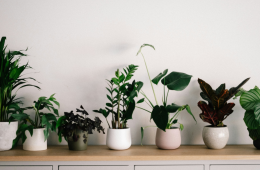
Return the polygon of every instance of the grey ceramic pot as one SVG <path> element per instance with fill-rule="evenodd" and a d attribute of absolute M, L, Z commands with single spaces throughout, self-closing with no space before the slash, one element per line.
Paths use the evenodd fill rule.
<path fill-rule="evenodd" d="M 227 127 L 226 126 L 222 127 L 219 127 L 205 126 L 202 133 L 203 139 L 204 142 L 206 146 L 210 149 L 221 149 L 225 147 L 228 141 L 229 137 L 229 132 Z"/>
<path fill-rule="evenodd" d="M 87 148 L 88 136 L 88 132 L 84 131 L 78 129 L 78 131 L 77 129 L 73 136 L 68 138 L 68 144 L 69 150 L 73 150 L 77 151 L 86 150 Z"/>

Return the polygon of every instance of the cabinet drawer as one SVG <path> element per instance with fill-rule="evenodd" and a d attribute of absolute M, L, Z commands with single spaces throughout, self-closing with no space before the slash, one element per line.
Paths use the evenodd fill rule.
<path fill-rule="evenodd" d="M 160 165 L 162 166 L 156 166 L 158 165 L 152 166 L 153 165 L 149 166 L 135 166 L 135 170 L 204 170 L 204 165 L 178 165 L 166 166 Z"/>
<path fill-rule="evenodd" d="M 59 166 L 59 170 L 128 170 L 129 168 L 129 166 Z"/>
<path fill-rule="evenodd" d="M 210 170 L 260 170 L 260 165 L 210 165 Z"/>
<path fill-rule="evenodd" d="M 0 170 L 52 170 L 52 166 L 0 166 Z"/>

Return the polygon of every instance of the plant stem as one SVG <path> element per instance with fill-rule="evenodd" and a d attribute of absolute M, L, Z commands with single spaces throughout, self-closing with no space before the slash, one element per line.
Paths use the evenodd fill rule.
<path fill-rule="evenodd" d="M 148 69 L 144 56 L 142 53 L 142 52 L 140 53 L 142 54 L 145 64 L 146 68 L 150 82 L 153 92 L 155 99 L 157 106 L 158 104 L 157 99 L 155 93 L 152 83 Z"/>
<path fill-rule="evenodd" d="M 169 88 L 167 93 L 166 100 L 166 106 L 167 104 L 169 91 Z"/>
<path fill-rule="evenodd" d="M 136 106 L 137 108 L 141 109 L 150 113 L 153 113 L 149 111 L 140 107 Z"/>
<path fill-rule="evenodd" d="M 121 95 L 120 97 L 119 87 L 120 87 L 118 84 L 118 106 L 117 110 L 118 120 L 118 129 L 120 129 L 120 101 Z"/>

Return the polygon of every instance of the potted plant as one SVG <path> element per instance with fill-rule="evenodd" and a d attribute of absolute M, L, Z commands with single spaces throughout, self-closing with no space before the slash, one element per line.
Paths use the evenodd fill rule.
<path fill-rule="evenodd" d="M 161 73 L 151 80 L 147 65 L 144 56 L 141 51 L 143 47 L 147 46 L 151 47 L 155 50 L 154 46 L 147 44 L 143 44 L 140 48 L 137 54 L 142 54 L 145 64 L 147 72 L 153 92 L 156 104 L 153 104 L 151 101 L 143 91 L 140 93 L 148 100 L 147 104 L 152 108 L 152 111 L 149 111 L 143 108 L 139 107 L 138 108 L 142 109 L 150 113 L 151 113 L 151 118 L 155 123 L 157 127 L 156 138 L 155 142 L 158 148 L 163 149 L 176 149 L 180 147 L 181 141 L 180 129 L 183 130 L 184 126 L 178 122 L 178 117 L 181 111 L 186 109 L 186 110 L 193 118 L 196 122 L 196 120 L 190 109 L 189 105 L 180 106 L 174 103 L 168 105 L 168 95 L 171 90 L 180 91 L 184 90 L 188 85 L 190 81 L 192 76 L 184 73 L 178 72 L 172 72 L 167 75 L 168 69 L 165 70 Z M 163 86 L 163 90 L 162 105 L 159 105 L 154 91 L 153 84 L 157 85 L 160 81 Z M 143 140 L 144 131 L 144 127 L 141 127 L 141 137 Z M 173 126 L 178 123 L 180 124 L 180 128 L 175 126 Z M 169 115 L 174 112 L 173 116 Z M 167 89 L 167 95 L 165 94 Z"/>
<path fill-rule="evenodd" d="M 208 103 L 201 101 L 197 102 L 199 107 L 202 111 L 203 112 L 199 115 L 202 120 L 210 124 L 209 126 L 205 126 L 202 133 L 203 140 L 206 146 L 211 149 L 221 149 L 225 147 L 229 138 L 229 132 L 227 126 L 222 122 L 233 112 L 232 108 L 236 105 L 233 103 L 227 103 L 227 101 L 233 97 L 239 90 L 249 79 L 250 78 L 246 79 L 236 87 L 233 87 L 228 90 L 226 89 L 225 84 L 221 84 L 216 90 L 213 90 L 211 86 L 204 81 L 198 78 L 198 82 L 202 91 L 200 94 L 201 97 L 208 102 Z"/>
<path fill-rule="evenodd" d="M 239 97 L 237 96 L 241 96 L 240 99 L 240 104 L 242 107 L 242 108 L 246 110 L 244 116 L 244 121 L 247 127 L 247 129 L 249 133 L 249 135 L 253 141 L 254 146 L 258 149 L 260 149 L 260 90 L 256 85 L 255 88 L 248 91 L 243 90 L 245 89 L 239 89 L 241 90 L 237 93 L 235 98 Z"/>
<path fill-rule="evenodd" d="M 28 63 L 21 65 L 20 62 L 21 58 L 26 55 L 19 51 L 9 51 L 7 52 L 5 44 L 6 37 L 2 37 L 0 43 L 0 151 L 9 150 L 12 148 L 12 143 L 16 136 L 16 131 L 18 127 L 18 123 L 11 115 L 15 113 L 18 114 L 20 109 L 19 104 L 22 104 L 21 98 L 16 98 L 16 92 L 20 89 L 29 86 L 33 86 L 40 89 L 38 86 L 32 85 L 28 83 L 28 80 L 32 80 L 34 81 L 36 80 L 30 77 L 25 77 L 21 74 L 26 70 L 31 68 Z"/>
<path fill-rule="evenodd" d="M 81 115 L 77 114 L 74 114 L 73 111 L 69 112 L 65 112 L 64 115 L 59 118 L 56 126 L 57 126 L 58 130 L 59 142 L 63 141 L 62 140 L 63 136 L 68 143 L 68 145 L 70 150 L 78 150 L 76 151 L 82 150 L 86 150 L 87 148 L 88 134 L 93 134 L 93 130 L 97 129 L 96 130 L 100 133 L 102 131 L 104 135 L 105 134 L 104 129 L 101 125 L 102 121 L 97 117 L 93 120 L 85 116 L 89 115 L 82 105 L 79 107 L 82 109 L 76 109 L 76 113 L 77 112 L 81 113 Z"/>
<path fill-rule="evenodd" d="M 106 105 L 105 109 L 94 110 L 94 112 L 103 114 L 107 121 L 109 128 L 107 132 L 107 138 L 106 142 L 107 146 L 111 149 L 118 150 L 123 150 L 128 149 L 131 145 L 131 136 L 130 129 L 127 125 L 127 121 L 132 118 L 133 113 L 136 106 L 136 103 L 134 99 L 138 94 L 143 85 L 143 83 L 139 81 L 135 83 L 135 79 L 131 84 L 129 81 L 132 77 L 138 66 L 130 65 L 124 69 L 123 68 L 124 72 L 119 73 L 121 72 L 117 69 L 115 73 L 115 77 L 110 80 L 107 80 L 109 87 L 105 89 L 107 89 L 109 93 L 107 97 L 109 101 Z M 111 126 L 107 119 L 107 118 L 111 112 L 112 116 Z M 142 99 L 137 102 L 138 104 L 144 100 Z"/>
<path fill-rule="evenodd" d="M 60 105 L 54 97 L 55 93 L 48 98 L 46 97 L 41 97 L 37 100 L 39 101 L 34 101 L 34 105 L 32 107 L 28 107 L 21 110 L 33 110 L 34 112 L 34 120 L 29 117 L 31 116 L 25 113 L 15 114 L 11 115 L 16 119 L 21 121 L 22 122 L 19 126 L 18 130 L 17 131 L 17 136 L 15 140 L 14 141 L 14 146 L 16 146 L 20 138 L 21 140 L 22 138 L 23 148 L 24 150 L 35 151 L 46 150 L 47 148 L 47 139 L 49 135 L 49 130 L 54 131 L 56 131 L 56 123 L 57 121 L 56 116 L 59 116 L 58 109 L 54 108 L 54 104 L 60 107 Z M 43 109 L 47 109 L 49 113 L 45 113 Z"/>

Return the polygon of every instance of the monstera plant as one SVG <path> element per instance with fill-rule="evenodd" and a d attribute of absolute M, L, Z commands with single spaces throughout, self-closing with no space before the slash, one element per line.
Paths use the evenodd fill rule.
<path fill-rule="evenodd" d="M 166 133 L 166 129 L 170 129 L 174 128 L 173 125 L 178 123 L 180 124 L 180 128 L 182 131 L 184 127 L 183 124 L 179 123 L 177 118 L 180 114 L 181 111 L 186 110 L 193 118 L 196 121 L 195 117 L 194 117 L 188 104 L 183 105 L 181 106 L 175 103 L 168 104 L 168 96 L 170 91 L 181 91 L 185 89 L 189 84 L 192 77 L 193 76 L 180 72 L 176 72 L 174 71 L 168 74 L 168 69 L 164 70 L 163 72 L 158 74 L 155 78 L 151 79 L 150 76 L 146 62 L 143 54 L 142 53 L 142 48 L 147 46 L 152 48 L 155 50 L 154 46 L 153 46 L 149 44 L 143 44 L 140 48 L 137 54 L 137 55 L 141 54 L 145 63 L 146 68 L 155 100 L 155 104 L 151 101 L 143 91 L 141 91 L 141 93 L 145 98 L 148 102 L 146 102 L 152 110 L 153 111 L 150 111 L 141 107 L 137 106 L 137 108 L 139 108 L 151 114 L 150 119 L 152 119 L 155 123 L 158 128 Z M 162 104 L 159 104 L 154 90 L 153 84 L 158 86 L 159 82 L 163 85 L 163 89 Z M 144 132 L 144 128 L 146 127 L 141 127 L 141 138 L 143 138 Z M 171 113 L 175 113 L 172 115 L 171 117 Z M 158 147 L 164 149 L 162 148 L 157 145 Z"/>
<path fill-rule="evenodd" d="M 241 96 L 240 99 L 240 104 L 242 107 L 242 108 L 246 110 L 244 116 L 244 121 L 247 127 L 247 129 L 249 133 L 249 135 L 253 141 L 253 143 L 257 149 L 260 149 L 260 90 L 256 85 L 255 88 L 248 91 L 244 90 L 245 89 L 240 89 L 240 91 L 236 96 L 236 97 Z"/>
<path fill-rule="evenodd" d="M 216 127 L 222 127 L 224 126 L 223 121 L 233 112 L 232 108 L 236 105 L 233 103 L 228 103 L 226 102 L 234 96 L 234 95 L 238 93 L 240 88 L 250 79 L 248 78 L 247 78 L 236 87 L 233 87 L 228 90 L 225 85 L 226 84 L 222 84 L 215 90 L 213 90 L 211 86 L 207 83 L 204 81 L 198 78 L 198 82 L 202 91 L 200 94 L 201 97 L 208 102 L 200 101 L 198 103 L 199 108 L 203 111 L 200 115 L 200 117 L 203 121 L 208 123 Z"/>

